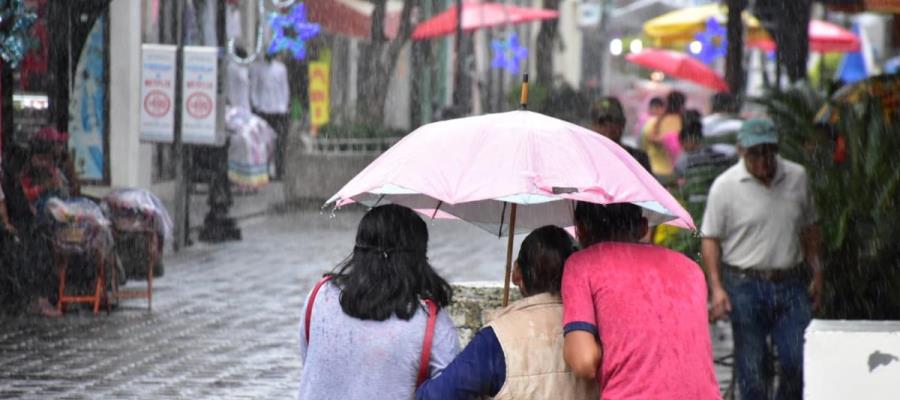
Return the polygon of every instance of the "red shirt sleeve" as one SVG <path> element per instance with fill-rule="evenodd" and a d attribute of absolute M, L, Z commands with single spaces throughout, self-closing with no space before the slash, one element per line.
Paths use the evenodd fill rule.
<path fill-rule="evenodd" d="M 40 185 L 34 184 L 29 176 L 23 174 L 20 179 L 23 191 L 30 205 L 34 205 L 41 193 L 42 193 L 43 189 Z"/>
<path fill-rule="evenodd" d="M 564 329 L 566 333 L 576 330 L 584 330 L 598 336 L 598 332 L 593 294 L 589 274 L 591 269 L 589 265 L 581 260 L 576 254 L 567 261 L 564 268 L 561 291 L 564 309 L 563 318 Z"/>

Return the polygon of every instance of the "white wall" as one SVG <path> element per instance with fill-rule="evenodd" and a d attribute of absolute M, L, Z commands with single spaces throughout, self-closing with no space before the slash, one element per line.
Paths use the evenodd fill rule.
<path fill-rule="evenodd" d="M 554 75 L 558 75 L 562 76 L 566 83 L 577 89 L 580 85 L 581 80 L 582 50 L 582 40 L 583 34 L 581 29 L 578 25 L 579 0 L 563 0 L 560 5 L 560 17 L 559 22 L 558 39 L 563 45 L 562 49 L 557 45 L 554 51 Z"/>
<path fill-rule="evenodd" d="M 110 160 L 111 186 L 116 187 L 130 186 L 135 187 L 150 188 L 152 168 L 152 145 L 139 143 L 140 84 L 141 12 L 141 2 L 132 0 L 112 0 L 109 7 L 110 23 L 110 107 L 109 111 L 110 119 Z"/>
<path fill-rule="evenodd" d="M 388 88 L 388 92 L 384 109 L 384 122 L 386 126 L 402 129 L 410 129 L 410 94 L 412 78 L 411 49 L 411 45 L 407 44 L 399 54 L 396 66 Z"/>
<path fill-rule="evenodd" d="M 897 399 L 900 393 L 900 321 L 860 321 L 814 320 L 806 330 L 805 336 L 804 377 L 804 398 L 809 399 L 825 400 L 862 399 L 871 400 L 886 399 Z"/>

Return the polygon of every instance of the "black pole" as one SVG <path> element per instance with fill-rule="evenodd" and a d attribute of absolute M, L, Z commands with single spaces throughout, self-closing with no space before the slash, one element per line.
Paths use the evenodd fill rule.
<path fill-rule="evenodd" d="M 463 88 L 463 79 L 464 59 L 462 54 L 463 48 L 462 44 L 464 39 L 463 34 L 462 24 L 463 4 L 463 0 L 455 0 L 456 13 L 455 44 L 455 49 L 454 78 L 453 105 L 456 107 L 461 107 L 464 101 L 463 96 L 465 91 Z"/>
<path fill-rule="evenodd" d="M 9 162 L 7 157 L 11 152 L 11 146 L 13 145 L 14 123 L 13 114 L 14 110 L 13 106 L 14 80 L 12 68 L 5 61 L 0 64 L 0 134 L 2 153 L 0 156 L 5 163 Z"/>
<path fill-rule="evenodd" d="M 748 0 L 731 0 L 727 2 L 728 6 L 727 39 L 726 72 L 726 82 L 728 83 L 731 93 L 740 99 L 743 91 L 745 74 L 743 66 L 743 28 L 742 13 L 746 8 L 748 4 Z"/>
<path fill-rule="evenodd" d="M 172 153 L 172 161 L 175 168 L 175 192 L 174 201 L 175 221 L 174 234 L 175 238 L 174 250 L 178 251 L 185 246 L 189 235 L 187 219 L 187 186 L 185 170 L 184 146 L 182 140 L 182 111 L 183 95 L 182 91 L 184 59 L 183 46 L 183 28 L 184 0 L 177 0 L 176 6 L 175 19 L 176 66 L 175 70 L 176 80 L 175 84 L 173 144 Z"/>
<path fill-rule="evenodd" d="M 230 141 L 226 133 L 225 145 L 219 146 L 211 146 L 206 149 L 211 174 L 210 178 L 207 203 L 210 209 L 204 219 L 204 224 L 199 236 L 200 241 L 216 243 L 231 240 L 242 240 L 242 235 L 234 219 L 229 217 L 229 210 L 233 203 L 231 187 L 227 174 L 227 157 Z M 227 54 L 225 50 L 227 41 L 225 29 L 225 19 L 226 9 L 224 0 L 217 0 L 216 25 L 217 45 L 220 49 L 219 53 L 217 94 L 220 102 L 225 93 L 224 86 L 226 82 L 225 78 L 224 67 L 227 60 Z"/>

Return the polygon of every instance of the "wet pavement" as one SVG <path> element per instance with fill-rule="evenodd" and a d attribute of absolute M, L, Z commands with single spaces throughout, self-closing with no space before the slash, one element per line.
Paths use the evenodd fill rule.
<path fill-rule="evenodd" d="M 301 367 L 297 352 L 298 328 L 303 298 L 317 278 L 340 262 L 350 252 L 360 212 L 342 211 L 334 218 L 318 212 L 307 211 L 257 217 L 242 222 L 244 241 L 217 245 L 198 244 L 183 252 L 166 256 L 166 276 L 154 281 L 153 311 L 148 313 L 145 300 L 125 300 L 112 314 L 95 316 L 73 305 L 63 318 L 51 319 L 34 316 L 0 317 L 0 398 L 51 399 L 276 399 L 295 398 Z M 462 222 L 430 222 L 430 261 L 450 281 L 502 280 L 506 242 Z M 730 352 L 730 343 L 715 341 L 717 355 Z M 127 287 L 143 287 L 144 281 L 129 281 Z M 721 368 L 720 377 L 730 376 L 726 368 Z"/>

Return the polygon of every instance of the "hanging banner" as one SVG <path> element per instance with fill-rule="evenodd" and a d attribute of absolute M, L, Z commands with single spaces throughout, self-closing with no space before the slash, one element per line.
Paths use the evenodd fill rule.
<path fill-rule="evenodd" d="M 74 157 L 75 169 L 80 180 L 102 182 L 108 181 L 108 139 L 106 123 L 106 114 L 105 45 L 104 35 L 107 17 L 103 16 L 97 19 L 87 37 L 78 59 L 73 78 L 73 83 L 70 94 L 68 131 L 70 135 L 69 148 Z"/>
<path fill-rule="evenodd" d="M 310 119 L 313 129 L 316 130 L 329 122 L 330 104 L 330 63 L 326 61 L 313 61 L 308 63 L 309 67 L 309 83 Z"/>
<path fill-rule="evenodd" d="M 218 112 L 217 79 L 218 47 L 184 46 L 184 76 L 182 88 L 182 131 L 184 143 L 212 145 L 222 143 L 218 135 L 217 122 Z"/>
<path fill-rule="evenodd" d="M 142 48 L 141 103 L 140 139 L 143 141 L 172 143 L 174 138 L 174 113 L 176 46 L 169 45 L 143 44 Z"/>

